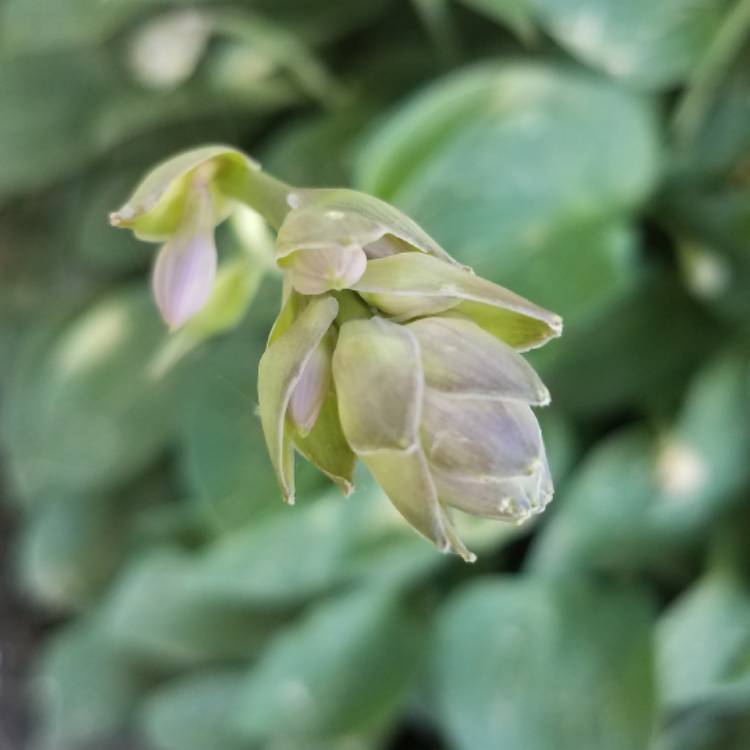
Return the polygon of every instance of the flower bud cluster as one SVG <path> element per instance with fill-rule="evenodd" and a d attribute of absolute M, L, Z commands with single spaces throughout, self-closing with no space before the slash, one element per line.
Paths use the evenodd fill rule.
<path fill-rule="evenodd" d="M 299 190 L 284 186 L 282 211 L 278 200 L 258 199 L 256 190 L 237 191 L 238 178 L 216 182 L 217 173 L 228 168 L 213 156 L 181 172 L 180 216 L 159 255 L 154 272 L 154 293 L 165 320 L 176 327 L 203 305 L 215 271 L 214 225 L 221 219 L 223 195 L 254 195 L 256 207 L 273 207 L 270 221 L 278 231 L 274 258 L 284 277 L 283 305 L 259 365 L 258 389 L 261 420 L 271 460 L 286 502 L 294 502 L 294 456 L 299 452 L 349 494 L 356 460 L 361 459 L 407 522 L 442 549 L 473 560 L 453 525 L 451 510 L 518 523 L 543 510 L 552 497 L 553 487 L 540 429 L 531 407 L 549 403 L 548 390 L 520 354 L 561 334 L 560 318 L 460 265 L 413 221 L 387 203 L 351 190 Z M 224 152 L 219 159 L 229 159 L 229 170 L 238 168 L 237 152 Z M 248 161 L 244 170 L 254 175 L 258 168 Z M 276 191 L 281 182 L 263 186 Z"/>
<path fill-rule="evenodd" d="M 287 303 L 260 364 L 259 394 L 264 430 L 284 495 L 290 503 L 294 499 L 293 454 L 298 450 L 349 492 L 355 459 L 363 461 L 407 521 L 441 548 L 472 559 L 453 526 L 449 508 L 480 516 L 519 522 L 544 509 L 554 492 L 540 429 L 531 407 L 548 404 L 550 394 L 520 353 L 560 334 L 559 318 L 460 266 L 414 223 L 393 208 L 373 198 L 343 189 L 294 192 L 292 209 L 279 229 L 276 250 L 277 265 L 284 270 Z"/>

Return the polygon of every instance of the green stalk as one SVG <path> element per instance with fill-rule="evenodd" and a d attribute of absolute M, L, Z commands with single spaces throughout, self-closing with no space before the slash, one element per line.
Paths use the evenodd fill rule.
<path fill-rule="evenodd" d="M 243 203 L 263 216 L 266 220 L 277 232 L 292 207 L 295 188 L 273 177 L 260 169 L 250 168 L 239 174 L 233 175 L 232 179 L 223 183 L 222 188 L 228 196 Z"/>

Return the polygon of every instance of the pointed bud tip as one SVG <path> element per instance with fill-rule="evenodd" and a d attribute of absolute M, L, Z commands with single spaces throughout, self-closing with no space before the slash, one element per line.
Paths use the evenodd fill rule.
<path fill-rule="evenodd" d="M 439 550 L 442 554 L 456 554 L 465 562 L 471 564 L 477 562 L 477 555 L 466 548 L 461 542 L 459 546 L 457 546 L 446 539 L 436 544 Z"/>
<path fill-rule="evenodd" d="M 122 210 L 111 212 L 109 215 L 109 222 L 111 226 L 116 228 L 121 227 L 128 221 L 132 218 L 129 211 L 126 209 L 120 209 Z"/>
<path fill-rule="evenodd" d="M 353 483 L 341 478 L 334 481 L 344 496 L 344 497 L 348 498 L 353 494 L 354 488 Z"/>

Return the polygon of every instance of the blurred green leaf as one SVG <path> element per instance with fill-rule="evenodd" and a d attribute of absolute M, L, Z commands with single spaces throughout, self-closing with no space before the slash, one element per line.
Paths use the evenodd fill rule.
<path fill-rule="evenodd" d="M 498 258 L 486 255 L 475 267 L 476 271 L 533 300 L 539 301 L 563 317 L 566 340 L 575 339 L 579 332 L 587 329 L 592 321 L 601 321 L 624 294 L 633 289 L 640 277 L 637 241 L 632 227 L 618 223 L 606 223 L 557 232 L 535 248 L 508 255 L 500 262 Z M 535 356 L 541 361 L 546 357 L 554 358 L 554 352 L 560 346 L 540 350 Z"/>
<path fill-rule="evenodd" d="M 86 744 L 112 736 L 123 729 L 144 682 L 117 653 L 103 635 L 94 619 L 83 619 L 60 631 L 47 643 L 36 667 L 31 685 L 37 716 L 32 747 L 36 750 L 78 750 Z"/>
<path fill-rule="evenodd" d="M 712 185 L 699 187 L 676 187 L 663 197 L 662 206 L 666 223 L 672 228 L 681 244 L 683 271 L 688 285 L 694 296 L 731 321 L 750 321 L 750 296 L 746 293 L 750 285 L 750 189 L 744 186 L 731 186 L 719 187 Z"/>
<path fill-rule="evenodd" d="M 420 642 L 414 621 L 391 591 L 377 588 L 371 591 L 358 591 L 318 605 L 303 621 L 290 627 L 271 643 L 258 664 L 247 677 L 234 710 L 234 724 L 243 735 L 252 740 L 324 738 L 377 727 L 389 719 L 402 701 L 420 663 Z"/>
<path fill-rule="evenodd" d="M 593 77 L 577 71 L 530 63 L 494 63 L 460 72 L 438 82 L 395 112 L 361 151 L 357 164 L 358 187 L 396 203 L 460 260 L 481 268 L 484 261 L 496 277 L 502 274 L 505 264 L 533 251 L 558 232 L 613 217 L 640 204 L 649 194 L 659 169 L 655 123 L 645 102 Z"/>
<path fill-rule="evenodd" d="M 558 407 L 584 416 L 603 415 L 637 404 L 644 405 L 656 411 L 670 413 L 691 371 L 711 354 L 722 339 L 722 328 L 708 316 L 670 276 L 642 273 L 639 284 L 624 284 L 607 306 L 593 309 L 589 316 L 576 316 L 566 330 L 564 342 L 556 342 L 532 356 Z"/>
<path fill-rule="evenodd" d="M 691 0 L 628 0 L 531 0 L 543 26 L 559 43 L 582 61 L 632 85 L 647 90 L 664 88 L 680 82 L 691 72 L 708 46 L 719 26 L 728 2 L 695 2 Z"/>
<path fill-rule="evenodd" d="M 746 675 L 728 684 L 716 688 L 669 718 L 668 722 L 655 744 L 655 750 L 745 750 L 750 742 L 750 675 Z"/>
<path fill-rule="evenodd" d="M 732 69 L 719 86 L 713 89 L 715 96 L 711 106 L 704 114 L 704 119 L 695 136 L 683 143 L 676 143 L 671 157 L 670 176 L 684 188 L 690 183 L 709 182 L 717 178 L 729 176 L 736 172 L 743 173 L 746 168 L 748 153 L 750 149 L 750 102 L 748 98 L 750 50 L 744 49 Z"/>
<path fill-rule="evenodd" d="M 124 141 L 159 127 L 202 117 L 216 118 L 231 112 L 249 111 L 259 115 L 299 99 L 294 86 L 282 79 L 262 78 L 244 83 L 241 92 L 232 91 L 231 71 L 222 70 L 208 71 L 205 79 L 199 78 L 173 91 L 146 91 L 124 77 L 115 59 L 105 50 L 92 48 L 85 50 L 17 58 L 5 62 L 0 69 L 0 109 L 5 114 L 0 121 L 0 155 L 4 168 L 0 174 L 0 200 L 13 192 L 28 191 L 53 182 L 75 171 Z"/>
<path fill-rule="evenodd" d="M 244 680 L 244 672 L 238 668 L 227 668 L 220 670 L 192 673 L 168 682 L 147 695 L 142 707 L 140 721 L 143 733 L 151 746 L 158 750 L 246 750 L 249 745 L 233 732 L 229 719 Z"/>
<path fill-rule="evenodd" d="M 74 0 L 64 3 L 58 3 L 53 0 L 7 0 L 0 11 L 0 42 L 6 54 L 61 48 L 104 39 L 134 17 L 149 4 L 147 0 L 119 0 L 103 3 L 92 0 Z"/>
<path fill-rule="evenodd" d="M 208 578 L 188 556 L 166 549 L 137 557 L 111 589 L 103 608 L 102 625 L 108 637 L 122 653 L 133 659 L 167 668 L 205 663 L 213 660 L 250 658 L 287 617 L 283 611 L 250 609 L 240 596 L 227 595 L 225 589 L 228 582 L 221 577 Z"/>
<path fill-rule="evenodd" d="M 147 291 L 140 286 L 124 288 L 105 298 L 71 321 L 52 341 L 48 338 L 28 347 L 16 360 L 2 422 L 2 434 L 10 467 L 18 492 L 28 500 L 46 496 L 88 494 L 112 488 L 147 465 L 165 445 L 172 432 L 172 418 L 179 394 L 175 379 L 152 382 L 146 367 L 166 335 Z"/>
<path fill-rule="evenodd" d="M 432 656 L 438 719 L 457 750 L 501 747 L 505 750 L 560 750 L 601 747 L 610 750 L 642 750 L 650 739 L 655 717 L 655 693 L 652 675 L 649 608 L 637 592 L 583 586 L 580 582 L 548 583 L 541 580 L 486 579 L 465 586 L 446 603 L 437 623 L 437 635 Z"/>
<path fill-rule="evenodd" d="M 290 124 L 275 131 L 263 150 L 264 156 L 261 160 L 265 170 L 290 184 L 306 187 L 344 187 L 351 184 L 351 167 L 353 144 L 367 121 L 366 113 L 358 109 L 349 108 L 342 111 L 295 120 Z M 325 158 L 321 160 L 320 155 L 325 153 Z"/>
<path fill-rule="evenodd" d="M 532 0 L 461 0 L 464 4 L 489 18 L 507 26 L 514 31 L 523 39 L 529 39 L 533 33 L 533 25 L 531 9 Z"/>
<path fill-rule="evenodd" d="M 305 507 L 289 509 L 276 500 L 283 511 L 257 521 L 250 526 L 226 534 L 200 554 L 165 551 L 141 558 L 126 570 L 112 591 L 105 608 L 104 620 L 114 639 L 130 652 L 146 654 L 153 660 L 175 663 L 190 663 L 254 653 L 273 629 L 298 606 L 342 582 L 348 573 L 340 564 L 355 509 L 336 494 Z"/>
<path fill-rule="evenodd" d="M 682 707 L 710 695 L 711 690 L 730 680 L 736 669 L 740 658 L 750 652 L 750 595 L 743 580 L 733 571 L 720 567 L 710 570 L 669 607 L 660 619 L 657 634 L 657 660 L 661 694 L 666 704 L 672 709 Z"/>
<path fill-rule="evenodd" d="M 103 3 L 99 0 L 69 0 L 65 4 L 53 0 L 6 0 L 0 12 L 0 45 L 10 53 L 39 52 L 64 48 L 102 41 L 142 17 L 152 16 L 154 10 L 153 0 L 111 0 Z M 298 0 L 253 0 L 240 5 L 248 5 L 316 41 L 333 37 L 369 20 L 383 9 L 386 0 L 349 0 L 346 13 L 341 13 L 337 2 L 329 0 L 307 0 L 301 7 Z M 214 6 L 220 4 L 220 0 L 176 0 L 172 6 Z"/>
<path fill-rule="evenodd" d="M 550 571 L 601 566 L 627 568 L 658 560 L 663 566 L 674 567 L 673 552 L 691 541 L 700 540 L 706 525 L 716 520 L 727 507 L 733 505 L 750 474 L 747 457 L 750 452 L 750 422 L 748 418 L 748 357 L 742 353 L 726 355 L 709 364 L 693 383 L 673 427 L 658 442 L 641 427 L 622 430 L 596 444 L 556 502 L 556 510 L 533 545 L 530 567 Z"/>
<path fill-rule="evenodd" d="M 19 578 L 26 591 L 37 601 L 54 610 L 78 609 L 92 600 L 112 574 L 122 555 L 127 528 L 120 513 L 101 498 L 75 498 L 60 497 L 50 500 L 32 514 L 21 530 L 18 567 Z"/>
<path fill-rule="evenodd" d="M 275 627 L 308 601 L 354 581 L 407 588 L 450 560 L 410 530 L 378 489 L 365 489 L 346 500 L 334 489 L 313 501 L 291 509 L 278 502 L 282 510 L 257 519 L 245 527 L 224 534 L 199 552 L 190 553 L 167 550 L 141 557 L 125 570 L 107 598 L 103 620 L 112 638 L 126 651 L 165 664 L 202 663 L 213 659 L 245 656 L 255 653 Z M 478 523 L 466 531 L 467 541 L 487 550 L 519 534 L 518 528 L 504 524 Z"/>

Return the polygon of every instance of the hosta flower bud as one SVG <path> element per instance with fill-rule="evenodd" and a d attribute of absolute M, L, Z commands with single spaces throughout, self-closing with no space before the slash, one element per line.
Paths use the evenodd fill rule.
<path fill-rule="evenodd" d="M 292 208 L 279 229 L 276 253 L 277 263 L 286 271 L 294 289 L 302 294 L 320 294 L 328 291 L 352 288 L 363 277 L 368 259 L 381 258 L 404 252 L 416 252 L 430 254 L 448 263 L 455 263 L 448 254 L 413 222 L 395 208 L 367 195 L 349 190 L 301 190 L 291 194 L 289 198 Z"/>
<path fill-rule="evenodd" d="M 473 559 L 454 530 L 448 510 L 449 505 L 474 515 L 520 521 L 543 509 L 552 497 L 552 485 L 539 427 L 529 405 L 548 403 L 548 393 L 532 369 L 512 349 L 469 320 L 446 317 L 427 318 L 404 326 L 375 317 L 347 322 L 341 327 L 333 361 L 333 372 L 343 433 L 354 452 L 363 460 L 400 512 L 414 527 L 444 550 L 453 550 L 468 560 Z"/>
<path fill-rule="evenodd" d="M 110 215 L 110 223 L 119 228 L 131 229 L 139 238 L 147 241 L 160 242 L 167 240 L 175 234 L 184 223 L 186 203 L 190 200 L 197 180 L 211 196 L 211 208 L 214 226 L 224 219 L 229 213 L 238 184 L 243 182 L 247 173 L 260 171 L 258 165 L 239 151 L 223 146 L 207 146 L 182 153 L 164 162 L 151 171 L 139 185 L 124 206 Z"/>
<path fill-rule="evenodd" d="M 172 329 L 177 328 L 202 309 L 210 297 L 216 272 L 217 256 L 213 235 L 215 227 L 229 215 L 237 200 L 242 200 L 263 211 L 269 222 L 278 226 L 287 212 L 287 186 L 262 173 L 258 165 L 239 151 L 222 146 L 210 146 L 185 152 L 163 163 L 146 176 L 125 205 L 109 217 L 114 226 L 131 229 L 140 239 L 165 243 L 160 251 L 154 268 L 153 289 L 160 312 Z"/>
<path fill-rule="evenodd" d="M 178 328 L 203 308 L 211 295 L 217 267 L 217 252 L 213 237 L 214 225 L 210 195 L 204 186 L 196 185 L 185 206 L 185 215 L 183 223 L 172 237 L 163 245 L 158 254 L 153 273 L 152 286 L 157 305 L 164 319 L 172 329 Z"/>

